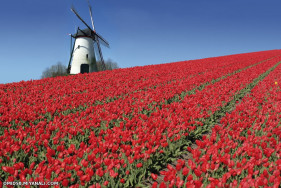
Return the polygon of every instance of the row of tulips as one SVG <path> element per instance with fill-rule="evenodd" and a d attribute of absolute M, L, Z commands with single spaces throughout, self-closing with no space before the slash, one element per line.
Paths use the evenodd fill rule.
<path fill-rule="evenodd" d="M 188 147 L 188 150 L 193 156 L 186 162 L 182 160 L 178 160 L 175 166 L 168 165 L 168 170 L 160 172 L 164 177 L 164 181 L 158 186 L 163 187 L 182 187 L 180 186 L 192 187 L 279 187 L 281 180 L 280 169 L 281 171 L 281 145 L 280 141 L 281 130 L 280 126 L 281 122 L 281 102 L 280 88 L 281 78 L 281 64 L 270 73 L 264 80 L 253 86 L 251 93 L 247 94 L 231 113 L 227 113 L 218 124 L 213 127 L 209 136 L 203 136 L 202 140 L 197 140 L 196 143 L 198 147 L 194 148 Z M 158 182 L 154 182 L 153 186 L 157 187 Z M 153 174 L 154 180 L 158 178 Z"/>
<path fill-rule="evenodd" d="M 207 128 L 201 128 L 203 123 L 197 118 L 207 118 L 209 113 L 218 108 L 216 104 L 222 100 L 227 103 L 233 95 L 256 77 L 275 64 L 281 59 L 278 57 L 259 64 L 248 69 L 225 78 L 221 81 L 208 86 L 195 93 L 188 93 L 191 95 L 182 96 L 181 102 L 174 102 L 157 106 L 152 110 L 139 108 L 143 102 L 141 96 L 135 95 L 131 98 L 123 99 L 123 103 L 131 104 L 126 107 L 134 110 L 117 114 L 125 108 L 121 104 L 113 102 L 106 108 L 106 104 L 89 107 L 84 111 L 80 111 L 66 115 L 55 116 L 53 122 L 42 121 L 37 124 L 13 127 L 4 130 L 3 136 L 0 137 L 1 143 L 1 164 L 3 171 L 1 177 L 10 181 L 17 179 L 32 181 L 44 181 L 49 180 L 58 181 L 64 186 L 72 185 L 73 187 L 81 185 L 88 186 L 95 183 L 105 186 L 136 186 L 146 176 L 151 172 L 159 170 L 163 162 L 168 162 L 178 155 L 181 147 L 192 141 L 191 135 L 201 135 Z M 194 109 L 197 113 L 186 113 L 187 109 Z M 227 96 L 223 99 L 217 99 L 221 95 Z M 198 105 L 194 107 L 194 99 Z M 203 97 L 210 97 L 209 100 Z"/>
<path fill-rule="evenodd" d="M 182 62 L 186 66 L 182 66 L 177 63 L 177 66 L 170 65 L 169 69 L 164 66 L 149 66 L 150 70 L 148 72 L 147 67 L 127 69 L 116 70 L 104 73 L 103 74 L 99 73 L 76 76 L 66 79 L 64 77 L 58 78 L 50 78 L 42 80 L 29 82 L 24 82 L 2 85 L 2 92 L 1 101 L 3 104 L 1 111 L 11 116 L 10 120 L 14 120 L 16 115 L 23 119 L 25 113 L 29 111 L 38 113 L 32 117 L 38 118 L 38 116 L 49 112 L 53 114 L 67 109 L 76 108 L 81 105 L 90 104 L 94 104 L 97 102 L 103 102 L 106 100 L 113 99 L 119 96 L 133 92 L 137 90 L 155 86 L 169 82 L 177 78 L 177 74 L 174 72 L 193 70 L 187 73 L 195 77 L 196 73 L 200 73 L 201 69 L 196 70 L 191 68 L 192 63 L 196 63 L 201 68 L 201 66 L 207 69 L 211 69 L 215 67 L 214 65 L 205 60 L 197 62 L 196 61 Z M 36 108 L 40 102 L 46 108 Z M 22 113 L 18 109 L 26 109 Z M 75 102 L 77 98 L 79 98 L 79 102 Z"/>
<path fill-rule="evenodd" d="M 141 91 L 145 93 L 155 89 L 156 86 L 160 93 L 165 93 L 164 98 L 170 97 L 185 90 L 186 90 L 184 82 L 188 81 L 189 83 L 196 82 L 195 85 L 201 82 L 208 81 L 218 78 L 222 75 L 244 67 L 280 54 L 279 50 L 274 50 L 260 53 L 243 54 L 198 60 L 186 61 L 182 62 L 126 69 L 121 69 L 99 73 L 79 75 L 75 76 L 45 79 L 36 81 L 22 82 L 4 85 L 0 85 L 0 120 L 1 124 L 8 126 L 12 123 L 25 122 L 33 122 L 44 119 L 54 119 L 52 117 L 62 113 L 68 113 L 71 111 L 78 111 L 94 104 L 101 104 L 110 102 L 121 98 L 127 95 L 132 96 L 134 92 Z M 216 75 L 212 72 L 214 71 L 221 73 Z M 168 88 L 171 92 L 166 92 Z"/>

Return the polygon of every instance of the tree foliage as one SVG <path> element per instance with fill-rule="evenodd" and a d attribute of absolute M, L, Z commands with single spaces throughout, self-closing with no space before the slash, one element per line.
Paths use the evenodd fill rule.
<path fill-rule="evenodd" d="M 110 59 L 109 58 L 106 62 L 105 60 L 105 70 L 111 70 L 120 68 L 116 62 L 114 62 Z M 102 65 L 101 61 L 97 61 L 97 67 L 98 71 L 102 71 L 103 69 L 102 70 Z"/>
<path fill-rule="evenodd" d="M 56 63 L 58 64 L 53 65 L 49 68 L 46 68 L 43 72 L 41 77 L 43 78 L 52 77 L 63 76 L 68 75 L 67 71 L 67 67 L 60 62 Z M 117 69 L 119 68 L 118 64 L 110 59 L 109 58 L 106 62 L 105 60 L 105 70 L 110 70 Z M 98 71 L 103 71 L 102 64 L 99 60 L 97 63 L 97 67 Z"/>
<path fill-rule="evenodd" d="M 64 65 L 60 62 L 56 63 L 58 64 L 53 65 L 49 68 L 46 68 L 43 72 L 41 77 L 43 78 L 52 77 L 63 76 L 67 75 L 67 69 L 65 65 Z"/>

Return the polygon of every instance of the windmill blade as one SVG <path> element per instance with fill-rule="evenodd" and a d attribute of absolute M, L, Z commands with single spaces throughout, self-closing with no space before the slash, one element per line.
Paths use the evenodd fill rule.
<path fill-rule="evenodd" d="M 72 5 L 71 11 L 84 23 L 91 31 L 92 29 L 80 16 L 76 11 Z"/>
<path fill-rule="evenodd" d="M 71 65 L 70 66 L 72 58 L 73 56 L 72 57 L 73 53 L 75 44 L 76 41 L 75 40 L 73 46 L 72 43 L 72 37 L 73 37 L 70 33 L 71 41 L 71 49 L 69 62 L 67 70 L 68 75 L 70 73 Z"/>
<path fill-rule="evenodd" d="M 68 33 L 67 35 L 71 36 L 70 37 L 70 56 L 72 53 L 72 38 L 73 38 L 72 34 Z"/>
<path fill-rule="evenodd" d="M 92 12 L 92 8 L 90 4 L 89 0 L 87 0 L 88 2 L 89 9 L 90 13 L 91 20 L 94 33 L 101 41 L 100 40 L 101 44 L 102 44 L 107 47 L 109 48 L 109 43 L 102 37 L 97 33 L 96 33 L 94 24 Z"/>
<path fill-rule="evenodd" d="M 89 0 L 88 0 L 88 4 L 90 13 L 91 21 L 93 29 L 94 32 L 95 30 L 94 23 L 92 14 L 92 10 Z"/>
<path fill-rule="evenodd" d="M 109 48 L 110 47 L 108 42 L 102 37 L 101 38 L 101 34 L 100 36 L 99 34 L 95 32 L 95 36 L 96 34 L 97 38 L 101 40 L 100 42 L 102 42 L 100 43 L 107 47 Z"/>
<path fill-rule="evenodd" d="M 103 70 L 105 70 L 106 69 L 103 57 L 100 45 L 99 40 L 98 38 L 96 41 L 98 49 L 99 56 L 101 60 Z"/>

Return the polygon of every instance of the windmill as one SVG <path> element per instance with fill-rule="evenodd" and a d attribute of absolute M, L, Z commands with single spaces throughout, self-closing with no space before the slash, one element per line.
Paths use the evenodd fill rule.
<path fill-rule="evenodd" d="M 109 47 L 109 43 L 100 35 L 96 32 L 93 19 L 91 6 L 88 0 L 88 4 L 89 8 L 91 21 L 92 25 L 92 28 L 83 20 L 74 8 L 73 6 L 72 6 L 71 10 L 86 27 L 85 29 L 81 29 L 78 27 L 76 32 L 74 35 L 70 35 L 71 39 L 71 54 L 68 67 L 68 73 L 73 74 L 93 72 L 97 72 L 98 71 L 97 66 L 97 60 L 96 55 L 98 56 L 102 65 L 102 69 L 105 70 L 105 65 L 100 45 L 101 44 L 106 45 L 104 46 Z M 75 40 L 73 46 L 72 43 L 72 38 L 76 39 Z"/>

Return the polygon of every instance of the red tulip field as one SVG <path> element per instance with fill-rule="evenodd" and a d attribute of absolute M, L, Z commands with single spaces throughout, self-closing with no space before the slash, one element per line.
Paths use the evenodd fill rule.
<path fill-rule="evenodd" d="M 6 84 L 0 84 L 0 187 L 5 182 L 58 182 L 58 187 L 189 187 L 280 187 L 281 177 L 281 50 L 265 51 L 155 65 L 83 74 Z"/>

